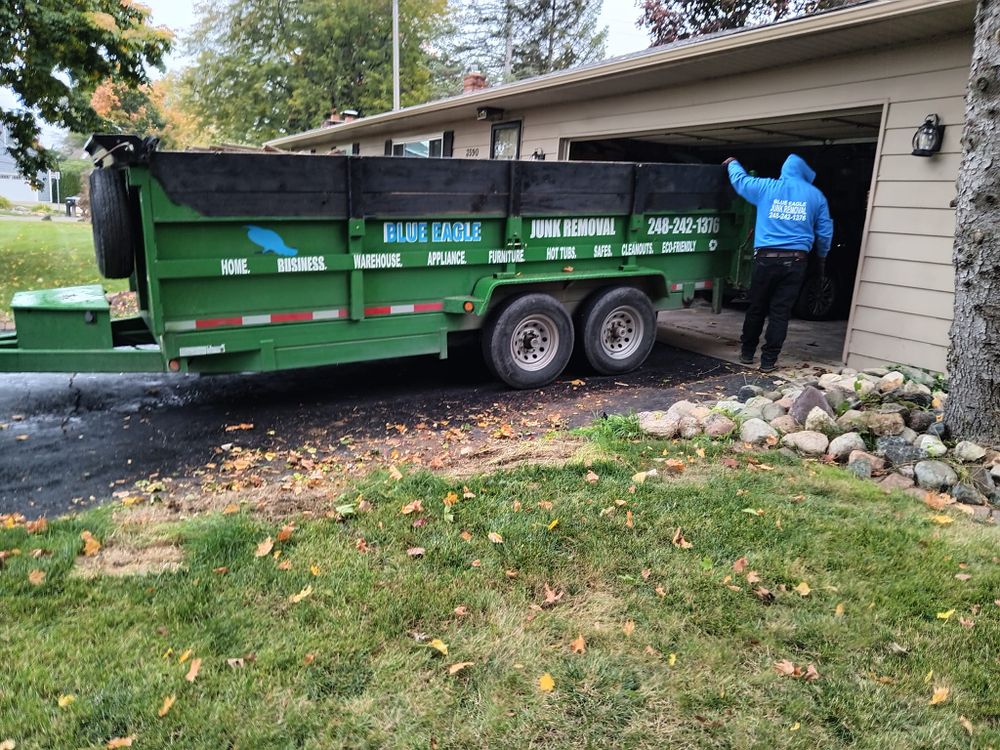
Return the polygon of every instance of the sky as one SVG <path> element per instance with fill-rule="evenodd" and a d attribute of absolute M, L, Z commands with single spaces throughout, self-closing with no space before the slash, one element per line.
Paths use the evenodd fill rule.
<path fill-rule="evenodd" d="M 608 26 L 608 36 L 606 48 L 606 57 L 613 57 L 644 49 L 649 46 L 648 35 L 634 25 L 641 13 L 634 0 L 604 0 L 599 24 Z M 170 27 L 178 37 L 183 37 L 186 29 L 193 25 L 196 17 L 195 10 L 196 0 L 144 0 L 144 4 L 151 8 L 153 24 Z M 63 135 L 58 128 L 46 127 L 43 131 L 42 140 L 45 145 L 51 146 L 56 144 Z M 0 89 L 0 107 L 16 106 L 16 99 L 9 90 Z M 167 58 L 167 69 L 183 67 L 185 60 L 179 52 L 174 52 Z"/>

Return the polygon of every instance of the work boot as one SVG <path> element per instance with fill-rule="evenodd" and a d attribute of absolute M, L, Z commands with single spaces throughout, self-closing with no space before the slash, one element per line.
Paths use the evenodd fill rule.
<path fill-rule="evenodd" d="M 746 351 L 741 351 L 739 357 L 739 361 L 744 364 L 752 364 L 754 361 L 754 352 L 747 353 Z"/>
<path fill-rule="evenodd" d="M 762 360 L 759 368 L 760 372 L 767 373 L 775 371 L 777 367 L 776 361 L 766 362 Z"/>

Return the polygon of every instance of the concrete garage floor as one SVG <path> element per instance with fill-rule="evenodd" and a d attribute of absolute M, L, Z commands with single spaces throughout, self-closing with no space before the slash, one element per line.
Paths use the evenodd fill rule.
<path fill-rule="evenodd" d="M 689 308 L 658 313 L 658 341 L 680 348 L 738 364 L 739 342 L 745 311 L 743 307 L 727 307 L 718 315 L 713 314 L 709 302 L 697 299 Z M 782 368 L 804 366 L 838 367 L 843 365 L 842 352 L 846 333 L 847 321 L 806 321 L 793 318 L 789 324 L 788 334 L 778 365 Z"/>

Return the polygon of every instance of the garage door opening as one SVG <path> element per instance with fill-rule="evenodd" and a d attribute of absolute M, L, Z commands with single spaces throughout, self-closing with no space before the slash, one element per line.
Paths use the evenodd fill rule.
<path fill-rule="evenodd" d="M 778 177 L 784 159 L 793 151 L 803 157 L 817 173 L 815 184 L 827 197 L 835 225 L 834 241 L 827 264 L 827 278 L 824 282 L 812 267 L 796 307 L 796 314 L 805 319 L 818 320 L 845 319 L 849 314 L 873 174 L 874 160 L 882 113 L 878 108 L 770 120 L 667 130 L 655 133 L 569 142 L 568 156 L 570 160 L 631 161 L 720 164 L 727 156 L 735 156 L 748 169 L 761 176 Z"/>

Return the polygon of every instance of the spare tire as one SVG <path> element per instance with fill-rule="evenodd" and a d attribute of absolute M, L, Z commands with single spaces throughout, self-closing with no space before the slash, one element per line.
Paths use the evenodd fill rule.
<path fill-rule="evenodd" d="M 138 247 L 138 235 L 132 214 L 124 170 L 100 168 L 93 171 L 90 176 L 90 199 L 91 219 L 97 266 L 102 276 L 111 279 L 129 278 L 132 274 L 135 264 L 135 254 Z"/>

